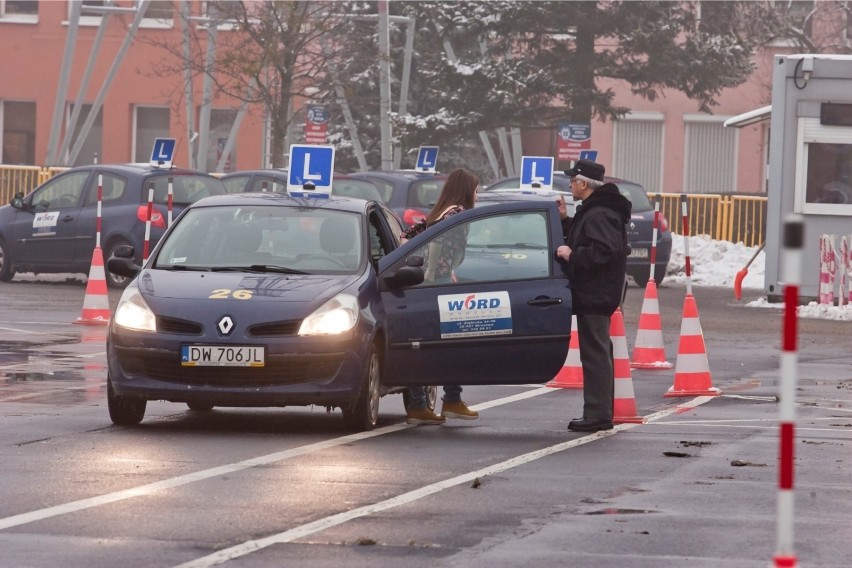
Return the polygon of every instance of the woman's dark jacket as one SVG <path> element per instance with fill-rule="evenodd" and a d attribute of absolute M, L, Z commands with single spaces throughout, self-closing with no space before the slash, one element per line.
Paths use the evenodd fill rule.
<path fill-rule="evenodd" d="M 574 314 L 611 315 L 619 305 L 622 298 L 626 267 L 626 260 L 629 249 L 625 225 L 630 221 L 632 203 L 621 194 L 615 184 L 607 183 L 595 190 L 577 207 L 565 240 L 572 251 L 566 268 L 570 280 Z"/>

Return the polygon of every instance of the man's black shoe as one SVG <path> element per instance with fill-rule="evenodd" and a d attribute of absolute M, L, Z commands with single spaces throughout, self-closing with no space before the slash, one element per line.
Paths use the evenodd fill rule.
<path fill-rule="evenodd" d="M 580 419 L 574 419 L 569 422 L 568 429 L 573 431 L 592 432 L 602 430 L 609 430 L 613 429 L 613 424 L 611 421 L 587 419 L 584 418 Z"/>

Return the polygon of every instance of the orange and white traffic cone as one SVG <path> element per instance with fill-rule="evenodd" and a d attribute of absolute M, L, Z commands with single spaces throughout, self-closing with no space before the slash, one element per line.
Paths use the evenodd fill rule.
<path fill-rule="evenodd" d="M 623 315 L 619 307 L 612 315 L 610 332 L 613 351 L 614 381 L 613 422 L 617 424 L 622 423 L 644 423 L 644 418 L 637 415 L 636 403 L 632 381 Z"/>
<path fill-rule="evenodd" d="M 721 394 L 720 390 L 712 386 L 712 380 L 696 303 L 692 294 L 687 294 L 684 301 L 683 316 L 673 386 L 665 393 L 664 397 L 695 396 L 715 396 Z"/>
<path fill-rule="evenodd" d="M 108 325 L 110 318 L 110 311 L 102 250 L 98 247 L 94 247 L 92 259 L 81 316 L 71 323 L 93 325 Z"/>
<path fill-rule="evenodd" d="M 583 373 L 579 351 L 579 341 L 576 314 L 572 318 L 572 323 L 571 334 L 569 342 L 569 348 L 565 363 L 555 378 L 548 382 L 545 386 L 557 388 L 583 388 Z"/>
<path fill-rule="evenodd" d="M 656 285 L 652 278 L 647 283 L 638 325 L 637 335 L 633 351 L 633 357 L 630 363 L 632 368 L 653 369 L 670 369 L 673 365 L 666 360 L 664 348 Z"/>

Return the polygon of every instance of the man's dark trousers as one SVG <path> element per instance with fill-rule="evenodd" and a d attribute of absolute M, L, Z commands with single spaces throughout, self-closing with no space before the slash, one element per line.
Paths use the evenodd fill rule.
<path fill-rule="evenodd" d="M 614 376 L 612 343 L 610 333 L 610 327 L 611 317 L 603 315 L 578 315 L 577 319 L 580 347 L 580 358 L 583 371 L 584 391 L 584 401 L 583 418 L 590 420 L 613 421 Z"/>

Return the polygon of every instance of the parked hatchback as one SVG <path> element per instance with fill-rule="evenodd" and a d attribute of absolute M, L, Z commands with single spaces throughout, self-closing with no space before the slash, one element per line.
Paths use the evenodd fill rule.
<path fill-rule="evenodd" d="M 378 188 L 382 201 L 396 213 L 402 221 L 405 228 L 417 223 L 420 219 L 424 218 L 435 204 L 447 178 L 447 174 L 418 172 L 414 170 L 398 170 L 396 171 L 381 171 L 359 172 L 350 174 L 350 178 L 368 180 Z"/>
<path fill-rule="evenodd" d="M 256 192 L 266 192 L 287 193 L 288 175 L 288 169 L 268 168 L 267 169 L 243 170 L 226 174 L 220 177 L 229 193 Z M 381 196 L 376 186 L 367 180 L 355 179 L 350 176 L 334 174 L 331 192 L 336 195 L 381 201 Z"/>
<path fill-rule="evenodd" d="M 603 182 L 616 184 L 621 193 L 632 202 L 632 214 L 627 233 L 631 249 L 627 262 L 627 273 L 639 287 L 645 287 L 650 277 L 650 252 L 653 239 L 654 207 L 643 187 L 638 183 L 617 178 L 605 177 Z M 660 213 L 656 249 L 656 257 L 654 279 L 658 285 L 663 281 L 671 254 L 672 238 L 667 219 Z M 570 179 L 564 173 L 554 172 L 552 189 L 563 193 L 569 205 L 569 215 L 573 216 L 573 201 L 570 188 Z M 486 192 L 507 189 L 517 189 L 519 185 L 519 177 L 508 177 L 487 186 Z"/>
<path fill-rule="evenodd" d="M 98 183 L 102 179 L 102 195 L 100 244 L 105 260 L 121 245 L 133 245 L 138 263 L 142 261 L 148 212 L 149 187 L 154 189 L 149 244 L 150 251 L 166 230 L 169 216 L 169 185 L 172 184 L 171 217 L 175 218 L 190 204 L 203 197 L 227 193 L 224 185 L 213 176 L 190 170 L 156 168 L 145 164 L 97 164 L 71 168 L 53 177 L 25 196 L 18 192 L 9 205 L 0 207 L 0 281 L 9 281 L 18 273 L 88 273 L 92 263 L 92 256 L 96 243 L 98 206 Z M 126 285 L 126 278 L 106 270 L 105 279 L 112 288 Z"/>

